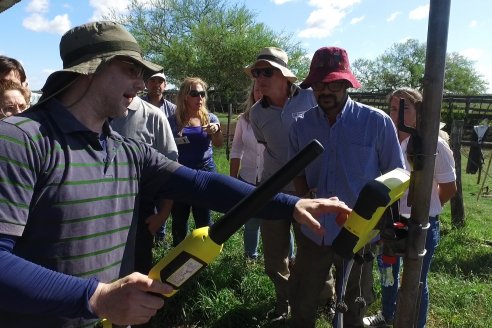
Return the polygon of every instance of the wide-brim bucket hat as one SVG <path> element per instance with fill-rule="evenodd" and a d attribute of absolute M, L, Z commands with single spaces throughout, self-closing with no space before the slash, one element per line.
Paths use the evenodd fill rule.
<path fill-rule="evenodd" d="M 288 68 L 288 57 L 287 53 L 283 50 L 279 48 L 275 47 L 266 47 L 261 50 L 254 63 L 245 67 L 244 69 L 245 73 L 252 77 L 251 70 L 256 67 L 256 64 L 260 62 L 268 62 L 272 66 L 279 69 L 284 77 L 288 80 L 293 83 L 298 79 L 293 72 Z"/>
<path fill-rule="evenodd" d="M 300 85 L 300 87 L 305 89 L 311 87 L 313 83 L 321 82 L 328 83 L 339 80 L 347 80 L 350 84 L 351 88 L 360 88 L 361 84 L 353 74 L 351 70 L 347 53 L 345 49 L 334 47 L 322 47 L 315 52 L 311 61 L 309 74 L 306 78 Z"/>
<path fill-rule="evenodd" d="M 63 35 L 60 42 L 60 54 L 63 64 L 63 69 L 52 73 L 48 78 L 42 89 L 43 95 L 40 101 L 53 96 L 55 92 L 58 93 L 70 85 L 78 76 L 92 74 L 103 64 L 116 57 L 124 57 L 140 65 L 145 69 L 144 76 L 149 76 L 163 70 L 162 67 L 143 58 L 141 49 L 136 40 L 123 26 L 115 22 L 109 21 L 96 21 L 72 28 Z M 57 88 L 60 85 L 65 87 L 61 89 Z"/>

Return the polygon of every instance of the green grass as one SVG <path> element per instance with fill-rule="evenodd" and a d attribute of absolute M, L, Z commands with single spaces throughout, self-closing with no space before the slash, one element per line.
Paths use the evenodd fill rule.
<path fill-rule="evenodd" d="M 462 179 L 463 195 L 465 211 L 465 227 L 456 230 L 451 226 L 450 208 L 447 204 L 441 217 L 441 242 L 436 252 L 429 276 L 431 303 L 427 327 L 480 328 L 492 327 L 492 199 L 486 194 L 477 201 L 477 194 L 483 180 L 477 185 L 477 175 L 465 174 L 467 150 L 463 150 Z M 173 297 L 167 301 L 165 306 L 150 323 L 153 328 L 161 327 L 270 327 L 265 318 L 266 312 L 274 306 L 274 295 L 273 286 L 263 271 L 262 263 L 246 263 L 243 257 L 242 230 L 225 243 L 223 252 L 212 264 L 189 282 Z M 224 149 L 216 151 L 216 161 L 219 172 L 227 174 L 229 168 Z M 317 327 L 331 327 L 330 323 L 322 317 L 318 320 Z M 161 258 L 166 253 L 161 249 L 155 249 L 155 259 Z M 370 311 L 375 312 L 380 306 L 379 301 L 371 306 Z M 491 151 L 484 151 L 486 165 Z M 488 175 L 486 185 L 492 185 L 492 178 Z M 166 246 L 171 244 L 169 231 Z M 375 289 L 379 294 L 379 288 L 376 283 Z M 215 214 L 216 219 L 221 216 Z"/>

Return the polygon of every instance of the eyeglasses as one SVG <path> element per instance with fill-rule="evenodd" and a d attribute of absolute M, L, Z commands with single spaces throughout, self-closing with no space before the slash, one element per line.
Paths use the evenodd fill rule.
<path fill-rule="evenodd" d="M 273 76 L 274 72 L 275 69 L 272 67 L 267 67 L 265 68 L 255 68 L 251 69 L 251 75 L 255 78 L 261 77 L 259 76 L 262 75 L 265 77 L 269 78 Z"/>
<path fill-rule="evenodd" d="M 142 79 L 143 77 L 145 68 L 142 66 L 130 61 L 123 60 L 118 58 L 117 61 L 124 64 L 128 67 L 129 76 L 134 79 Z"/>
<path fill-rule="evenodd" d="M 345 88 L 346 88 L 346 82 L 344 81 L 335 81 L 327 83 L 323 82 L 317 82 L 312 84 L 312 88 L 313 90 L 318 92 L 323 91 L 326 87 L 329 91 L 334 92 L 338 92 Z"/>
<path fill-rule="evenodd" d="M 13 115 L 18 114 L 22 112 L 27 109 L 28 106 L 25 104 L 7 104 L 3 106 L 0 106 L 0 112 L 2 116 L 3 117 L 7 117 Z"/>
<path fill-rule="evenodd" d="M 204 91 L 190 90 L 188 94 L 192 97 L 197 97 L 201 96 L 199 97 L 204 98 L 206 97 L 206 92 Z"/>

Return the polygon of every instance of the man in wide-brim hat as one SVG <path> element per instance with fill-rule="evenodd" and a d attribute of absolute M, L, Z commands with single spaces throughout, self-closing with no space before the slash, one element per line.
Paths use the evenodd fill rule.
<path fill-rule="evenodd" d="M 0 327 L 28 328 L 33 327 L 93 327 L 102 317 L 119 326 L 146 323 L 164 304 L 164 299 L 154 294 L 171 294 L 173 287 L 139 273 L 133 273 L 135 231 L 141 205 L 167 198 L 222 211 L 230 209 L 253 191 L 252 187 L 235 179 L 208 172 L 192 170 L 170 160 L 146 144 L 122 136 L 111 129 L 107 119 L 125 115 L 130 102 L 144 87 L 143 75 L 155 73 L 162 68 L 143 59 L 137 42 L 120 24 L 102 21 L 75 27 L 62 37 L 60 48 L 64 69 L 53 73 L 45 83 L 43 99 L 34 107 L 0 121 L 0 262 Z M 258 213 L 259 218 L 274 213 L 291 220 L 293 216 L 317 229 L 319 225 L 312 215 L 315 205 L 291 196 L 278 195 Z M 346 214 L 349 208 L 338 202 L 323 200 L 326 210 L 341 210 Z M 174 288 L 179 288 L 182 281 L 170 280 Z"/>
<path fill-rule="evenodd" d="M 161 67 L 143 59 L 140 48 L 135 38 L 120 25 L 113 22 L 102 21 L 75 27 L 62 36 L 59 49 L 64 68 L 51 74 L 43 87 L 43 95 L 38 104 L 18 117 L 13 116 L 2 122 L 0 152 L 3 158 L 9 158 L 0 166 L 0 171 L 13 182 L 9 186 L 0 185 L 0 197 L 14 206 L 0 206 L 0 215 L 8 221 L 0 220 L 0 250 L 8 249 L 15 255 L 8 266 L 11 276 L 2 277 L 2 298 L 11 295 L 7 304 L 0 299 L 0 327 L 48 327 L 83 326 L 98 320 L 98 316 L 107 317 L 118 323 L 143 323 L 164 304 L 158 297 L 151 297 L 144 292 L 169 293 L 173 288 L 160 282 L 155 282 L 143 275 L 133 274 L 111 284 L 119 278 L 132 273 L 133 266 L 134 212 L 139 188 L 137 176 L 145 173 L 139 169 L 138 145 L 132 153 L 121 136 L 115 134 L 109 126 L 107 118 L 125 116 L 131 100 L 144 88 L 143 75 L 159 72 Z M 172 167 L 177 165 L 170 161 L 161 165 Z M 15 278 L 18 285 L 9 284 L 9 278 Z M 0 266 L 5 268 L 3 257 Z"/>
<path fill-rule="evenodd" d="M 79 77 L 92 75 L 99 69 L 113 60 L 118 58 L 134 64 L 137 69 L 146 74 L 147 77 L 162 70 L 162 67 L 153 63 L 143 59 L 140 47 L 134 37 L 126 30 L 119 25 L 113 22 L 104 21 L 100 22 L 91 23 L 76 27 L 68 31 L 62 38 L 60 44 L 60 56 L 63 62 L 63 70 L 56 71 L 50 75 L 42 89 L 43 94 L 39 101 L 41 102 L 65 90 Z"/>
<path fill-rule="evenodd" d="M 250 115 L 250 122 L 257 141 L 265 145 L 262 181 L 266 180 L 280 169 L 288 160 L 288 132 L 291 124 L 296 118 L 315 105 L 315 100 L 311 90 L 304 90 L 293 84 L 297 79 L 295 75 L 288 67 L 288 54 L 283 50 L 276 47 L 268 47 L 261 49 L 253 63 L 244 68 L 245 73 L 255 80 L 255 84 L 263 95 L 262 99 L 251 108 Z M 283 220 L 278 221 L 262 220 L 260 229 L 263 244 L 265 271 L 274 284 L 276 295 L 275 307 L 268 314 L 269 321 L 285 321 L 289 314 L 288 293 L 288 281 L 290 273 L 290 263 L 294 257 L 294 244 L 290 222 Z M 290 183 L 282 190 L 287 193 L 295 193 L 294 184 Z"/>

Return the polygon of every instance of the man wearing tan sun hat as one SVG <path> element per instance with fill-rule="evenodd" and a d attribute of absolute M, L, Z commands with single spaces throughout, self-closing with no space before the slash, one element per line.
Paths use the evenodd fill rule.
<path fill-rule="evenodd" d="M 265 145 L 264 158 L 264 169 L 262 177 L 262 181 L 266 180 L 288 161 L 288 131 L 295 117 L 301 115 L 316 104 L 311 90 L 303 90 L 294 84 L 297 79 L 295 75 L 288 67 L 288 54 L 280 48 L 272 47 L 266 47 L 261 50 L 254 63 L 244 68 L 245 72 L 253 79 L 263 95 L 262 99 L 253 106 L 250 112 L 250 120 L 255 136 L 259 142 Z M 269 317 L 272 321 L 285 320 L 289 312 L 288 299 L 289 260 L 294 256 L 293 251 L 294 245 L 291 229 L 291 223 L 283 220 L 274 222 L 269 220 L 261 220 L 261 232 L 264 255 L 265 271 L 274 284 L 276 293 L 276 302 L 275 309 L 269 313 Z M 283 190 L 284 192 L 294 194 L 295 190 L 293 184 L 289 183 Z"/>
<path fill-rule="evenodd" d="M 267 47 L 263 48 L 256 58 L 256 61 L 252 64 L 244 68 L 245 72 L 252 77 L 255 78 L 256 72 L 253 76 L 252 70 L 256 68 L 259 62 L 264 62 L 268 63 L 272 67 L 278 69 L 285 78 L 293 84 L 297 79 L 295 75 L 288 67 L 288 57 L 287 53 L 283 50 L 279 48 L 273 47 Z"/>

